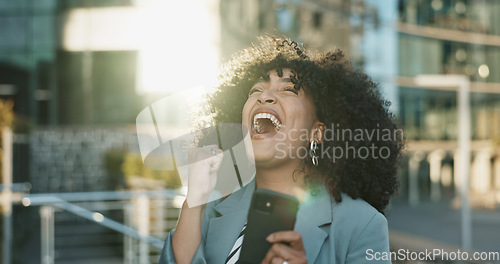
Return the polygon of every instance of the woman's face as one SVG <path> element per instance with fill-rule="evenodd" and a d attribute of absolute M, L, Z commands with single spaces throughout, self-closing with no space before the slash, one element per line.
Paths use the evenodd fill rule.
<path fill-rule="evenodd" d="M 243 108 L 242 123 L 249 128 L 253 147 L 254 157 L 257 166 L 272 167 L 291 160 L 297 161 L 304 158 L 307 154 L 309 140 L 314 127 L 318 123 L 312 98 L 302 89 L 296 90 L 290 78 L 293 75 L 290 69 L 283 69 L 283 76 L 279 77 L 277 71 L 273 70 L 269 72 L 269 81 L 260 80 L 250 89 L 248 98 Z"/>

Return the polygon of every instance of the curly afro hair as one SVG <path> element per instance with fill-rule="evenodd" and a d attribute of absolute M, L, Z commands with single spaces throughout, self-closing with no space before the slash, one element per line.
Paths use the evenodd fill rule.
<path fill-rule="evenodd" d="M 303 166 L 308 166 L 306 181 L 324 184 L 337 202 L 341 202 L 341 193 L 345 193 L 355 199 L 362 198 L 382 213 L 389 202 L 390 197 L 398 188 L 397 170 L 404 145 L 403 136 L 380 139 L 380 136 L 370 136 L 359 137 L 334 135 L 334 133 L 347 130 L 354 131 L 371 131 L 372 134 L 381 131 L 402 131 L 396 127 L 394 117 L 387 109 L 390 103 L 382 99 L 375 83 L 365 74 L 353 68 L 350 62 L 344 55 L 342 51 L 337 49 L 331 52 L 311 54 L 295 42 L 288 39 L 269 36 L 259 38 L 260 42 L 242 51 L 224 66 L 217 90 L 208 98 L 216 123 L 241 123 L 243 106 L 247 99 L 249 90 L 259 78 L 269 79 L 269 70 L 276 70 L 281 77 L 284 68 L 291 69 L 293 74 L 292 81 L 295 85 L 295 89 L 302 89 L 313 98 L 317 118 L 329 128 L 324 134 L 325 138 L 332 137 L 336 140 L 324 140 L 318 148 L 334 150 L 340 148 L 348 151 L 347 147 L 384 149 L 384 156 L 353 157 L 354 155 L 337 159 L 333 162 L 330 155 L 319 155 L 319 166 L 313 166 L 309 157 L 302 161 Z"/>

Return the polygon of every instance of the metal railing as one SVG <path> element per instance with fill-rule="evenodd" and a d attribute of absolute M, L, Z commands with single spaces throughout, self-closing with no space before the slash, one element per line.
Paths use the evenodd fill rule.
<path fill-rule="evenodd" d="M 13 242 L 14 238 L 13 205 L 18 204 L 28 207 L 39 206 L 41 230 L 41 263 L 54 263 L 57 253 L 55 249 L 56 229 L 56 212 L 67 212 L 75 216 L 79 219 L 85 219 L 124 235 L 124 255 L 125 263 L 149 263 L 150 251 L 158 252 L 163 246 L 163 237 L 169 228 L 168 223 L 175 220 L 167 220 L 167 224 L 161 224 L 159 228 L 151 224 L 152 218 L 161 223 L 167 216 L 167 210 L 175 209 L 175 200 L 179 205 L 184 198 L 180 191 L 176 190 L 146 191 L 116 191 L 57 193 L 29 194 L 31 183 L 13 183 L 13 144 L 19 141 L 20 135 L 14 134 L 10 128 L 4 128 L 2 132 L 2 180 L 0 186 L 0 203 L 2 211 L 2 259 L 0 263 L 12 264 Z M 124 224 L 110 218 L 96 210 L 89 209 L 88 207 L 95 209 L 96 205 L 105 205 L 101 211 L 109 210 L 112 204 L 118 205 L 118 209 L 124 212 Z M 153 212 L 160 215 L 150 215 L 152 210 L 147 210 L 153 205 L 153 201 L 163 203 L 173 200 L 174 204 Z M 176 219 L 179 211 L 169 214 L 171 219 Z M 149 231 L 153 228 L 161 230 L 153 234 Z M 23 137 L 23 142 L 27 141 L 27 137 Z"/>
<path fill-rule="evenodd" d="M 40 206 L 41 226 L 41 262 L 44 264 L 53 264 L 55 260 L 55 216 L 56 208 L 77 216 L 120 233 L 129 238 L 139 241 L 138 257 L 136 260 L 130 253 L 130 243 L 125 243 L 125 248 L 128 244 L 129 249 L 125 249 L 124 254 L 125 263 L 150 263 L 149 259 L 150 245 L 156 249 L 161 250 L 164 243 L 162 239 L 150 234 L 150 217 L 149 208 L 151 199 L 172 200 L 175 208 L 181 207 L 174 204 L 179 204 L 185 197 L 177 190 L 165 190 L 161 191 L 116 191 L 94 192 L 62 193 L 36 194 L 25 194 L 17 197 L 21 199 L 11 199 L 14 204 L 21 204 L 25 206 Z M 95 210 L 90 210 L 77 204 L 83 202 L 100 202 L 107 201 L 111 202 L 116 201 L 122 202 L 129 199 L 130 203 L 124 203 L 122 208 L 125 213 L 125 220 L 128 224 L 121 223 L 110 218 Z M 131 214 L 129 206 L 132 202 L 136 203 L 137 210 Z M 131 226 L 133 221 L 127 218 L 136 218 L 137 228 Z M 4 248 L 9 248 L 9 245 L 4 245 Z"/>

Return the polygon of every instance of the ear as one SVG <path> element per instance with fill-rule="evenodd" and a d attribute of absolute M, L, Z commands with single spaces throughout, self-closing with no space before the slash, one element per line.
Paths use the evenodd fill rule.
<path fill-rule="evenodd" d="M 310 137 L 309 142 L 311 142 L 315 139 L 318 143 L 322 143 L 324 139 L 324 132 L 326 128 L 326 126 L 323 122 L 317 121 L 316 121 L 310 134 Z"/>

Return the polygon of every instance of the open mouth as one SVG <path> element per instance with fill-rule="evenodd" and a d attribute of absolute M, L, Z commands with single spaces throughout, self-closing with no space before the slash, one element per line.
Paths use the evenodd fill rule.
<path fill-rule="evenodd" d="M 266 134 L 268 133 L 275 134 L 281 129 L 282 125 L 281 121 L 273 114 L 269 113 L 258 113 L 254 116 L 253 121 L 253 130 L 254 130 L 256 134 Z"/>

